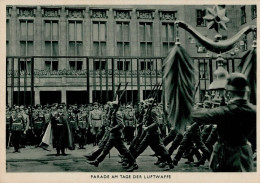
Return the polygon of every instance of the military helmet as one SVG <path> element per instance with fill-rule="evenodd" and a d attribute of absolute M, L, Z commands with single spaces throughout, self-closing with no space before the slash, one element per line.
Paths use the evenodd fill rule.
<path fill-rule="evenodd" d="M 227 83 L 225 87 L 226 90 L 231 91 L 242 92 L 249 91 L 248 83 L 247 79 L 244 74 L 240 73 L 231 73 L 228 77 L 227 79 Z"/>

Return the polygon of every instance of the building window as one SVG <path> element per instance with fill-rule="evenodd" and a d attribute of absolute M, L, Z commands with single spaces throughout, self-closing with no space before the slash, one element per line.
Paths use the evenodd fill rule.
<path fill-rule="evenodd" d="M 9 55 L 10 51 L 9 45 L 10 33 L 10 25 L 9 20 L 6 20 L 6 55 L 9 56 L 10 54 Z"/>
<path fill-rule="evenodd" d="M 106 36 L 107 38 L 106 31 L 106 22 L 93 22 L 92 38 L 93 40 L 93 52 L 94 56 L 105 56 L 106 54 Z"/>
<path fill-rule="evenodd" d="M 83 48 L 83 38 L 82 31 L 83 33 L 82 21 L 69 21 L 69 52 L 69 56 L 82 56 Z"/>
<path fill-rule="evenodd" d="M 26 60 L 22 59 L 21 61 L 20 59 L 20 71 L 25 71 L 30 72 L 31 70 L 31 61 Z"/>
<path fill-rule="evenodd" d="M 50 61 L 45 61 L 45 70 L 50 71 L 57 71 L 58 69 L 58 61 L 52 60 L 48 60 Z"/>
<path fill-rule="evenodd" d="M 83 65 L 82 61 L 70 61 L 69 60 L 70 70 L 82 70 L 82 63 Z"/>
<path fill-rule="evenodd" d="M 117 22 L 116 25 L 116 40 L 117 52 L 117 56 L 130 56 L 130 31 L 129 22 Z"/>
<path fill-rule="evenodd" d="M 153 56 L 152 41 L 152 23 L 147 23 L 147 22 L 145 23 L 139 23 L 139 34 L 140 50 L 140 56 Z"/>
<path fill-rule="evenodd" d="M 153 61 L 140 61 L 140 66 L 141 70 L 153 70 Z"/>
<path fill-rule="evenodd" d="M 59 48 L 58 44 L 59 38 L 59 33 L 58 22 L 56 21 L 45 21 L 45 52 L 45 56 L 58 56 L 59 54 Z"/>
<path fill-rule="evenodd" d="M 96 60 L 98 61 L 94 61 L 94 70 L 106 70 L 106 61 L 102 60 Z"/>
<path fill-rule="evenodd" d="M 252 19 L 255 19 L 257 16 L 257 6 L 256 5 L 252 5 L 251 8 Z"/>
<path fill-rule="evenodd" d="M 208 79 L 208 62 L 204 60 L 201 61 L 200 59 L 199 64 L 199 74 L 200 74 L 199 78 L 205 80 L 203 79 Z"/>
<path fill-rule="evenodd" d="M 130 69 L 130 61 L 117 61 L 117 69 L 123 71 L 129 71 Z"/>
<path fill-rule="evenodd" d="M 31 20 L 21 20 L 20 23 L 20 55 L 23 56 L 33 56 L 33 51 L 34 49 L 33 45 L 34 37 L 34 28 L 33 21 Z"/>
<path fill-rule="evenodd" d="M 161 36 L 162 40 L 163 50 L 163 56 L 166 56 L 171 48 L 174 46 L 174 37 L 175 39 L 174 32 L 174 24 L 172 23 L 163 23 L 162 26 Z"/>
<path fill-rule="evenodd" d="M 245 24 L 246 22 L 246 7 L 244 6 L 242 7 L 241 8 L 241 24 Z"/>
<path fill-rule="evenodd" d="M 206 26 L 206 22 L 203 18 L 206 14 L 206 10 L 203 10 L 201 9 L 196 11 L 197 15 L 197 26 Z"/>

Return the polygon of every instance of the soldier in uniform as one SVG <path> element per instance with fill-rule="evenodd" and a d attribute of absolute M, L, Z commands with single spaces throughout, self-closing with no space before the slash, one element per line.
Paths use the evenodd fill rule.
<path fill-rule="evenodd" d="M 10 121 L 10 127 L 12 135 L 12 141 L 14 148 L 14 153 L 16 152 L 20 152 L 20 148 L 21 136 L 25 129 L 25 125 L 22 114 L 21 115 L 20 110 L 18 107 L 15 111 L 15 108 L 12 112 L 12 113 Z"/>
<path fill-rule="evenodd" d="M 113 109 L 112 111 L 112 106 L 110 100 L 107 104 L 106 111 L 105 109 L 106 113 L 103 119 L 104 119 L 104 124 L 105 132 L 102 139 L 101 140 L 98 145 L 98 148 L 93 151 L 87 155 L 84 156 L 88 159 L 86 160 L 92 161 L 96 159 L 102 152 L 106 144 L 109 139 L 110 134 L 109 127 L 111 119 L 112 113 Z"/>
<path fill-rule="evenodd" d="M 114 147 L 118 150 L 120 154 L 124 155 L 128 160 L 130 168 L 133 170 L 138 168 L 137 164 L 136 164 L 134 159 L 130 152 L 129 152 L 124 144 L 122 137 L 123 122 L 122 115 L 121 113 L 117 111 L 118 107 L 117 105 L 120 105 L 116 102 L 113 102 L 112 105 L 113 105 L 113 109 L 111 121 L 109 128 L 108 126 L 109 134 L 109 138 L 100 156 L 94 161 L 89 161 L 88 163 L 97 167 L 105 158 L 106 156 L 113 147 Z"/>
<path fill-rule="evenodd" d="M 79 147 L 80 149 L 84 149 L 84 146 L 86 142 L 87 130 L 88 130 L 87 115 L 86 111 L 83 110 L 83 106 L 81 106 L 80 111 L 78 114 L 78 121 L 79 137 L 78 135 L 79 139 L 78 138 Z"/>
<path fill-rule="evenodd" d="M 212 154 L 210 163 L 210 167 L 213 171 L 222 172 L 239 172 L 252 171 L 253 163 L 253 154 L 251 146 L 248 140 L 252 135 L 256 129 L 256 105 L 250 104 L 247 100 L 247 95 L 249 91 L 248 83 L 246 78 L 243 74 L 239 73 L 233 73 L 228 76 L 227 81 L 225 88 L 226 95 L 230 100 L 226 106 L 222 106 L 212 109 L 206 109 L 194 111 L 192 114 L 193 121 L 200 124 L 217 124 L 217 130 L 219 135 L 218 142 L 214 145 L 214 149 Z"/>
<path fill-rule="evenodd" d="M 152 108 L 152 110 L 146 110 L 144 117 L 145 121 L 144 122 L 143 129 L 145 133 L 145 135 L 141 142 L 137 148 L 133 153 L 135 160 L 149 145 L 153 151 L 157 154 L 162 157 L 162 159 L 166 161 L 168 163 L 166 168 L 164 169 L 167 170 L 168 170 L 174 167 L 173 166 L 171 158 L 165 146 L 164 146 L 160 137 L 157 120 L 157 115 L 154 109 Z M 153 107 L 153 100 L 155 99 L 149 99 L 148 103 L 149 107 Z"/>
<path fill-rule="evenodd" d="M 56 155 L 59 156 L 61 152 L 65 157 L 65 148 L 73 149 L 72 140 L 72 138 L 70 128 L 68 122 L 68 120 L 64 114 L 63 107 L 61 106 L 59 106 L 58 113 L 54 114 L 56 115 L 52 117 L 51 121 L 53 129 L 54 143 L 54 147 L 56 147 L 57 153 Z"/>
<path fill-rule="evenodd" d="M 94 137 L 94 144 L 93 144 L 94 146 L 98 144 L 99 140 L 98 138 L 100 131 L 101 133 L 101 128 L 103 125 L 103 121 L 102 117 L 103 119 L 102 110 L 101 112 L 98 108 L 98 103 L 94 103 L 94 110 L 90 112 L 89 117 L 89 122 L 92 133 Z"/>
<path fill-rule="evenodd" d="M 136 123 L 135 115 L 133 110 L 131 106 L 129 105 L 127 105 L 125 111 L 123 113 L 124 128 L 124 136 L 126 140 L 127 144 L 127 145 L 131 145 L 130 144 L 132 141 L 134 137 L 134 134 Z"/>
<path fill-rule="evenodd" d="M 35 148 L 36 147 L 38 147 L 41 142 L 43 133 L 44 131 L 44 126 L 45 124 L 44 119 L 44 115 L 42 111 L 42 110 L 39 109 L 39 108 L 34 111 L 32 123 L 34 128 L 35 140 L 34 144 L 36 144 Z"/>
<path fill-rule="evenodd" d="M 72 109 L 72 107 L 70 107 L 68 111 L 68 118 L 71 129 L 73 144 L 73 148 L 74 150 L 76 140 L 77 138 L 77 133 L 79 133 L 78 122 L 78 116 L 77 111 Z M 83 148 L 84 146 L 84 144 L 82 143 L 80 143 L 80 148 Z"/>
<path fill-rule="evenodd" d="M 25 146 L 27 143 L 27 138 L 28 140 L 27 136 L 27 132 L 29 129 L 30 125 L 30 121 L 27 109 L 22 107 L 23 108 L 20 108 L 21 113 L 24 121 L 25 126 L 24 137 L 22 139 L 22 144 Z"/>

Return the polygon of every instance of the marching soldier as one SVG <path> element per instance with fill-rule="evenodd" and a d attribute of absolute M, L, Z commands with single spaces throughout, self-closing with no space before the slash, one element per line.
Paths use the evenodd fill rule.
<path fill-rule="evenodd" d="M 136 124 L 135 116 L 134 112 L 131 106 L 129 105 L 127 105 L 125 111 L 123 113 L 124 128 L 124 136 L 126 140 L 127 144 L 127 145 L 131 145 L 130 144 L 132 141 L 134 137 L 135 125 L 136 127 L 135 122 Z"/>
<path fill-rule="evenodd" d="M 98 103 L 95 102 L 94 105 L 94 110 L 90 112 L 89 117 L 89 122 L 92 132 L 92 133 L 94 137 L 94 144 L 93 144 L 94 146 L 98 144 L 99 140 L 98 138 L 100 131 L 101 133 L 101 128 L 103 125 L 103 119 L 102 110 L 101 112 L 98 108 Z"/>
<path fill-rule="evenodd" d="M 133 153 L 134 158 L 136 159 L 149 145 L 153 151 L 157 154 L 162 157 L 162 159 L 166 161 L 168 163 L 166 168 L 164 169 L 167 170 L 168 170 L 174 167 L 173 166 L 171 158 L 165 146 L 164 146 L 160 137 L 157 120 L 157 115 L 154 109 L 152 108 L 153 102 L 154 99 L 149 99 L 148 104 L 150 108 L 147 109 L 144 117 L 145 121 L 144 122 L 143 129 L 145 133 L 145 135 L 141 142 L 137 148 Z M 131 169 L 130 167 L 129 172 Z"/>
<path fill-rule="evenodd" d="M 112 104 L 114 109 L 113 109 L 111 122 L 109 128 L 108 126 L 109 134 L 109 138 L 100 156 L 94 161 L 89 161 L 88 163 L 97 167 L 105 158 L 106 156 L 113 147 L 115 147 L 119 152 L 121 154 L 128 159 L 129 165 L 132 171 L 138 168 L 137 164 L 136 164 L 134 159 L 130 152 L 129 152 L 124 144 L 122 137 L 123 122 L 122 115 L 121 113 L 117 111 L 117 105 L 120 105 L 116 102 L 113 102 Z"/>

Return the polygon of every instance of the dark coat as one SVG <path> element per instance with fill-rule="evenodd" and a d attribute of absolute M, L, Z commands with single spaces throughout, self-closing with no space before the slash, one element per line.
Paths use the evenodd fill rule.
<path fill-rule="evenodd" d="M 59 118 L 55 117 L 52 117 L 51 121 L 53 129 L 53 135 L 54 141 L 53 146 L 55 147 L 62 148 L 66 148 L 73 149 L 73 143 L 71 131 L 68 121 L 66 116 L 63 116 Z"/>
<path fill-rule="evenodd" d="M 249 103 L 243 99 L 237 99 L 231 103 L 226 106 L 222 106 L 217 108 L 211 109 L 204 109 L 197 111 L 192 112 L 192 117 L 194 121 L 200 124 L 217 124 L 217 128 L 219 136 L 218 144 L 216 144 L 211 158 L 212 162 L 211 167 L 214 171 L 225 171 L 229 172 L 240 171 L 252 171 L 252 150 L 248 144 L 248 140 L 252 135 L 256 129 L 256 106 Z"/>

